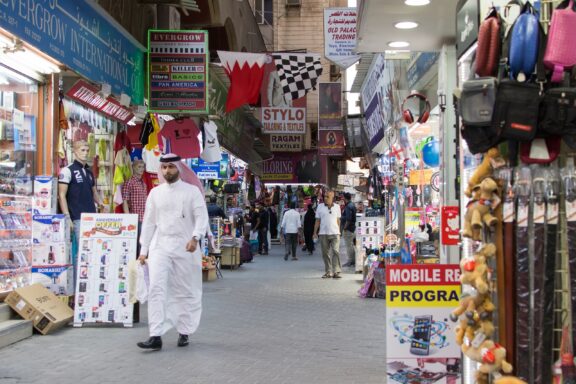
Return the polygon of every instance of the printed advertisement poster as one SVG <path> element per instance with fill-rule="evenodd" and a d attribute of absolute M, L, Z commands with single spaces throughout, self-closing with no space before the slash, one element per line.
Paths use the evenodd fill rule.
<path fill-rule="evenodd" d="M 356 45 L 356 29 L 357 15 L 356 8 L 324 8 L 324 26 L 325 48 L 325 57 L 342 68 L 346 69 L 359 60 L 360 56 L 355 53 Z"/>
<path fill-rule="evenodd" d="M 138 223 L 138 214 L 82 214 L 80 226 L 80 241 L 78 247 L 77 279 L 75 301 L 74 326 L 80 326 L 85 323 L 121 323 L 128 327 L 132 326 L 133 305 L 129 302 L 128 261 L 136 259 L 136 254 Z"/>
<path fill-rule="evenodd" d="M 342 130 L 342 84 L 338 82 L 339 83 L 319 83 L 319 117 L 318 126 L 319 130 L 333 130 L 338 129 Z"/>
<path fill-rule="evenodd" d="M 461 351 L 455 340 L 454 323 L 449 320 L 450 312 L 458 305 L 461 288 L 460 283 L 460 265 L 452 265 L 388 265 L 386 269 L 386 322 L 387 368 L 388 382 L 403 384 L 413 382 L 442 383 L 456 383 L 460 381 Z"/>
<path fill-rule="evenodd" d="M 285 100 L 283 91 L 277 71 L 273 61 L 264 66 L 264 76 L 261 91 L 261 109 L 260 114 L 263 127 L 263 133 L 270 134 L 304 134 L 306 131 L 306 96 L 296 100 Z"/>
<path fill-rule="evenodd" d="M 200 179 L 228 179 L 229 175 L 229 155 L 226 153 L 222 153 L 222 159 L 218 162 L 206 162 L 200 158 L 189 159 L 189 165 L 194 171 Z"/>
<path fill-rule="evenodd" d="M 319 151 L 321 155 L 340 156 L 345 156 L 345 148 L 344 135 L 342 130 L 319 130 L 319 140 L 318 145 Z"/>
<path fill-rule="evenodd" d="M 207 87 L 208 79 L 208 31 L 169 31 L 149 30 L 148 39 L 148 98 L 150 103 L 149 110 L 156 112 L 179 112 L 208 113 Z"/>
<path fill-rule="evenodd" d="M 460 241 L 460 227 L 459 206 L 443 206 L 441 212 L 441 226 L 442 230 L 441 237 L 441 243 L 444 245 L 458 245 Z"/>
<path fill-rule="evenodd" d="M 270 137 L 270 150 L 274 152 L 300 152 L 303 147 L 303 143 L 304 135 L 281 135 L 271 134 Z"/>

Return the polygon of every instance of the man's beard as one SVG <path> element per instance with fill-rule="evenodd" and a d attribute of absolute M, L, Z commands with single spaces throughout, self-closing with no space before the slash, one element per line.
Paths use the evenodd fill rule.
<path fill-rule="evenodd" d="M 167 174 L 163 175 L 167 183 L 173 183 L 179 179 L 179 172 L 178 172 L 174 174 Z"/>

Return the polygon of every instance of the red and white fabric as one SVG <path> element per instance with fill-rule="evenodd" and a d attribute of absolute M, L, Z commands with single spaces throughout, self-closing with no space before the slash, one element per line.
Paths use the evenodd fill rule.
<path fill-rule="evenodd" d="M 228 113 L 245 104 L 253 104 L 258 102 L 261 87 L 264 73 L 264 67 L 267 58 L 267 54 L 260 54 L 240 52 L 217 51 L 221 63 L 230 79 L 231 83 L 227 96 L 226 107 L 226 112 Z"/>

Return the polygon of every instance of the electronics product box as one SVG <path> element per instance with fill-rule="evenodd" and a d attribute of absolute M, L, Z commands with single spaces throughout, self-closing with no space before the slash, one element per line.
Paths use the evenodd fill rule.
<path fill-rule="evenodd" d="M 68 296 L 74 294 L 73 279 L 73 270 L 71 265 L 45 265 L 41 266 L 35 265 L 32 268 L 32 284 L 40 284 L 56 295 L 61 296 Z"/>
<path fill-rule="evenodd" d="M 240 263 L 240 248 L 236 247 L 221 247 L 221 265 L 226 266 L 232 268 L 238 267 Z"/>
<path fill-rule="evenodd" d="M 61 266 L 70 264 L 69 257 L 68 248 L 66 243 L 48 243 L 46 244 L 33 244 L 32 251 L 32 266 Z"/>
<path fill-rule="evenodd" d="M 55 177 L 49 176 L 36 176 L 34 179 L 34 195 L 33 212 L 39 214 L 52 214 L 56 212 L 56 199 L 57 195 L 56 190 L 57 185 Z"/>
<path fill-rule="evenodd" d="M 70 235 L 69 226 L 64 214 L 48 214 L 46 215 L 33 215 L 32 220 L 32 236 L 34 244 L 64 243 L 68 243 L 70 240 Z"/>
<path fill-rule="evenodd" d="M 73 310 L 55 295 L 40 284 L 34 284 L 29 286 L 17 289 L 9 294 L 5 300 L 8 305 L 23 318 L 27 320 L 31 320 L 35 329 L 42 334 L 45 335 L 71 322 L 73 318 Z"/>

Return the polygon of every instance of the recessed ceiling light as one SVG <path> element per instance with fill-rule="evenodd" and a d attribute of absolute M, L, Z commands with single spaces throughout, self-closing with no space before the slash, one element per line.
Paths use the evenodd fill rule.
<path fill-rule="evenodd" d="M 403 41 L 395 41 L 387 43 L 389 44 L 387 45 L 392 48 L 405 48 L 409 46 L 410 44 L 410 43 Z"/>
<path fill-rule="evenodd" d="M 418 23 L 410 21 L 402 21 L 404 22 L 399 22 L 394 25 L 396 29 L 413 29 L 418 27 Z"/>
<path fill-rule="evenodd" d="M 430 0 L 405 0 L 405 4 L 409 6 L 424 6 L 429 4 L 430 2 Z"/>

